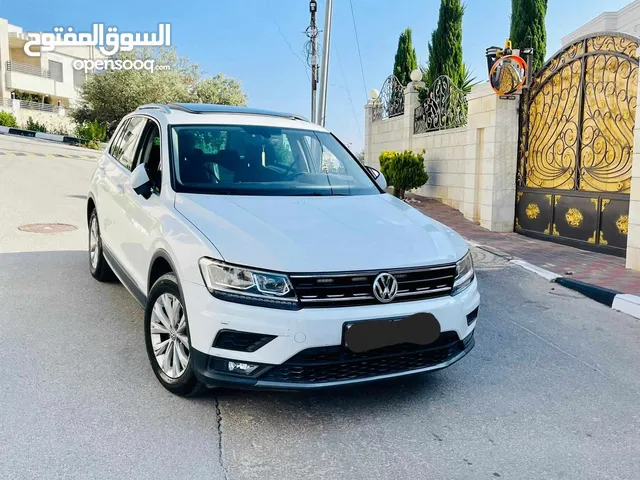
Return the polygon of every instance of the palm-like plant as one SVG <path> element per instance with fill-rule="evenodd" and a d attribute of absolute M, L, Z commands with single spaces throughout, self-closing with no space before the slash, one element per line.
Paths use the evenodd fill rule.
<path fill-rule="evenodd" d="M 460 77 L 460 84 L 457 86 L 466 94 L 470 93 L 471 89 L 476 85 L 482 82 L 475 80 L 478 78 L 473 75 L 473 71 L 465 61 L 462 65 L 462 69 Z"/>

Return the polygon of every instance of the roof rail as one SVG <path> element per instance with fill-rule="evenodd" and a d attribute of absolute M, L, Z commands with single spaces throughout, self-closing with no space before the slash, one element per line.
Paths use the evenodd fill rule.
<path fill-rule="evenodd" d="M 163 104 L 159 104 L 153 103 L 155 104 L 146 104 L 138 107 L 137 110 L 150 109 L 158 110 L 162 110 L 165 113 L 169 114 L 172 112 L 170 107 L 167 105 Z"/>
<path fill-rule="evenodd" d="M 234 106 L 211 104 L 189 103 L 174 103 L 167 105 L 174 110 L 178 110 L 193 114 L 210 114 L 215 113 L 238 114 L 253 115 L 272 116 L 304 121 L 308 121 L 305 117 L 295 114 L 272 111 L 238 106 Z"/>

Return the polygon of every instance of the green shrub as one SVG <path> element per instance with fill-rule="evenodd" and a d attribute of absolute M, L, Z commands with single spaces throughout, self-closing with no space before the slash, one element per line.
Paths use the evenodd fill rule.
<path fill-rule="evenodd" d="M 49 133 L 60 135 L 68 136 L 72 136 L 71 132 L 70 134 L 69 128 L 65 125 L 58 125 L 56 126 L 51 126 L 49 130 Z"/>
<path fill-rule="evenodd" d="M 107 133 L 107 127 L 105 124 L 101 124 L 96 121 L 92 121 L 81 124 L 76 127 L 76 136 L 83 139 L 92 140 L 97 140 L 99 143 L 105 141 Z"/>
<path fill-rule="evenodd" d="M 28 117 L 27 123 L 26 123 L 24 128 L 27 130 L 38 132 L 47 133 L 47 126 L 42 123 L 40 123 L 32 118 L 33 117 Z"/>
<path fill-rule="evenodd" d="M 0 126 L 13 127 L 13 128 L 17 127 L 17 122 L 15 117 L 12 113 L 1 111 L 0 112 Z"/>
<path fill-rule="evenodd" d="M 100 141 L 96 139 L 92 139 L 87 143 L 83 145 L 87 148 L 88 148 L 96 150 L 101 150 L 103 149 L 102 145 Z"/>
<path fill-rule="evenodd" d="M 406 191 L 423 186 L 428 180 L 428 175 L 424 169 L 423 156 L 424 151 L 420 154 L 408 150 L 401 152 L 383 151 L 379 158 L 382 173 L 385 177 L 389 185 L 393 186 L 393 195 L 404 200 Z"/>

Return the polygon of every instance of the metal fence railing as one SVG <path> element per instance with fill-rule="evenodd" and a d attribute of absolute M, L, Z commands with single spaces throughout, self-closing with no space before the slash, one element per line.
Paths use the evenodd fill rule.
<path fill-rule="evenodd" d="M 43 103 L 35 102 L 20 100 L 20 108 L 40 111 L 47 112 L 55 113 L 59 113 L 60 107 L 49 104 Z"/>
<path fill-rule="evenodd" d="M 461 127 L 467 124 L 468 105 L 466 97 L 463 91 L 458 88 L 448 76 L 443 75 L 437 78 L 431 87 L 425 89 L 424 94 L 424 99 L 414 112 L 414 134 Z"/>
<path fill-rule="evenodd" d="M 36 66 L 22 63 L 12 61 L 8 60 L 6 64 L 7 71 L 13 72 L 17 72 L 26 74 L 33 75 L 45 78 L 51 78 L 51 72 L 47 69 L 42 69 Z"/>
<path fill-rule="evenodd" d="M 372 118 L 372 121 L 377 121 L 405 114 L 404 113 L 404 92 L 405 88 L 395 76 L 391 75 L 386 79 L 378 96 L 375 100 Z"/>

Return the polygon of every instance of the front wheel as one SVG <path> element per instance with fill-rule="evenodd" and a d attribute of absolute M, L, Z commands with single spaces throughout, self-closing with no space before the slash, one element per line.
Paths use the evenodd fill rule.
<path fill-rule="evenodd" d="M 192 367 L 190 340 L 187 314 L 176 277 L 172 272 L 164 275 L 157 280 L 151 289 L 145 312 L 145 337 L 148 356 L 153 370 L 160 383 L 169 391 L 180 396 L 191 396 L 200 392 L 203 387 L 194 375 Z"/>

